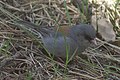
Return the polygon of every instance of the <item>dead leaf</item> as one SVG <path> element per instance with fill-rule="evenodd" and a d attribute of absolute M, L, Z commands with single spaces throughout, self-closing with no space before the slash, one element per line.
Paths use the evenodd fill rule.
<path fill-rule="evenodd" d="M 113 26 L 106 18 L 102 18 L 102 19 L 97 20 L 98 26 L 98 32 L 102 37 L 104 40 L 109 41 L 115 41 L 116 36 L 114 30 L 113 31 Z M 96 19 L 96 15 L 92 16 L 92 24 L 95 28 L 96 29 L 97 28 Z"/>

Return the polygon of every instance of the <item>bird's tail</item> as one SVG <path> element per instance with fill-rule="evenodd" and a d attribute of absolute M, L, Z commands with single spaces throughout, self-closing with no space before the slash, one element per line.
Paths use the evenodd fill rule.
<path fill-rule="evenodd" d="M 19 20 L 20 21 L 15 21 L 16 24 L 27 28 L 29 29 L 29 28 L 37 30 L 39 29 L 39 26 L 33 23 L 27 21 Z"/>
<path fill-rule="evenodd" d="M 38 36 L 44 37 L 49 36 L 51 36 L 49 35 L 53 32 L 51 30 L 47 29 L 42 26 L 39 26 L 33 23 L 21 20 L 17 21 L 15 21 L 15 23 L 18 27 L 29 31 Z"/>

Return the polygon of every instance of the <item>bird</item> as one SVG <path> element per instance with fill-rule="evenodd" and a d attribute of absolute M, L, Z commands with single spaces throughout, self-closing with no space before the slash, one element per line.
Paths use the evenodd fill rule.
<path fill-rule="evenodd" d="M 16 21 L 16 23 L 21 25 L 27 28 L 27 29 L 31 29 L 36 32 L 36 34 L 40 36 L 42 40 L 43 44 L 43 45 L 49 54 L 50 53 L 52 55 L 56 56 L 54 57 L 59 57 L 64 59 L 68 58 L 68 59 L 72 57 L 73 58 L 78 55 L 80 56 L 81 53 L 84 52 L 87 47 L 89 47 L 92 42 L 96 43 L 96 39 L 95 41 L 96 36 L 96 32 L 93 26 L 92 25 L 80 23 L 81 24 L 70 26 L 72 27 L 60 27 L 58 31 L 57 30 L 57 29 L 52 30 L 48 28 L 44 28 L 37 25 L 33 23 L 27 21 L 19 20 L 21 21 Z"/>

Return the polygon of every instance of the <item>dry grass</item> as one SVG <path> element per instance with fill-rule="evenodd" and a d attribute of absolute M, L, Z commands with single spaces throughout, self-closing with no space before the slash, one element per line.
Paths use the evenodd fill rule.
<path fill-rule="evenodd" d="M 56 27 L 61 26 L 69 26 L 73 24 L 76 24 L 80 22 L 85 22 L 86 24 L 86 16 L 79 11 L 73 4 L 69 2 L 65 3 L 61 0 L 47 0 L 49 1 L 43 0 L 1 0 L 0 3 L 0 79 L 3 80 L 119 80 L 120 78 L 120 47 L 101 41 L 98 38 L 98 46 L 88 48 L 83 54 L 86 57 L 80 56 L 82 57 L 77 57 L 77 63 L 75 59 L 67 65 L 67 68 L 65 64 L 55 60 L 51 60 L 45 53 L 42 47 L 41 41 L 36 40 L 33 35 L 29 34 L 25 31 L 20 29 L 16 26 L 12 24 L 15 21 L 20 19 L 32 22 L 39 25 L 56 26 Z"/>

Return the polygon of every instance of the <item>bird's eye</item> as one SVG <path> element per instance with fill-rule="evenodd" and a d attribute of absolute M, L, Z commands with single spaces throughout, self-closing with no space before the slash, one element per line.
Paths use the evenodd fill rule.
<path fill-rule="evenodd" d="M 88 39 L 86 40 L 91 41 L 93 39 L 91 37 L 87 36 L 85 36 L 85 39 Z"/>
<path fill-rule="evenodd" d="M 80 34 L 77 34 L 78 37 Z"/>

